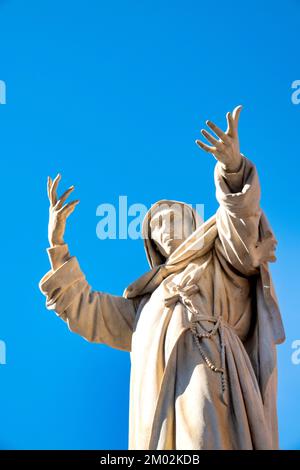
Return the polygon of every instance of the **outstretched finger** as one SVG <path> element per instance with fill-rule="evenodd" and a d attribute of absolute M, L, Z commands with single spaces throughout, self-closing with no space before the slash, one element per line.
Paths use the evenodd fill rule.
<path fill-rule="evenodd" d="M 75 200 L 71 202 L 67 204 L 66 204 L 61 208 L 56 212 L 60 215 L 63 215 L 67 217 L 75 208 L 76 206 L 79 202 L 79 200 Z"/>
<path fill-rule="evenodd" d="M 51 186 L 50 193 L 50 200 L 53 206 L 56 204 L 57 200 L 57 196 L 56 192 L 58 184 L 61 178 L 61 176 L 58 172 L 58 174 L 55 178 Z"/>
<path fill-rule="evenodd" d="M 211 135 L 204 129 L 202 129 L 201 132 L 204 137 L 213 145 L 219 150 L 221 150 L 222 142 L 221 142 L 216 139 Z"/>
<path fill-rule="evenodd" d="M 47 181 L 47 194 L 50 201 L 50 189 L 52 185 L 52 181 L 51 177 L 48 176 Z"/>
<path fill-rule="evenodd" d="M 61 197 L 60 197 L 55 205 L 55 209 L 59 209 L 61 208 L 63 204 L 74 189 L 74 187 L 73 185 L 65 191 Z"/>
<path fill-rule="evenodd" d="M 227 124 L 227 128 L 226 133 L 231 136 L 231 137 L 235 135 L 235 129 L 234 122 L 232 116 L 230 112 L 227 112 L 226 116 Z"/>
<path fill-rule="evenodd" d="M 74 211 L 76 206 L 79 202 L 78 200 L 78 202 L 69 208 L 66 212 L 66 218 L 69 217 L 70 214 Z"/>
<path fill-rule="evenodd" d="M 201 141 L 199 140 L 197 140 L 195 141 L 198 146 L 199 146 L 204 150 L 209 153 L 213 154 L 217 151 L 216 147 L 211 147 L 205 144 Z"/>
<path fill-rule="evenodd" d="M 212 122 L 208 120 L 206 122 L 207 126 L 211 128 L 216 135 L 226 144 L 230 143 L 229 142 L 229 139 L 227 135 L 217 126 Z"/>
<path fill-rule="evenodd" d="M 232 116 L 235 128 L 236 129 L 237 129 L 240 115 L 242 109 L 242 105 L 240 105 L 236 107 L 233 111 Z"/>
<path fill-rule="evenodd" d="M 76 200 L 69 204 L 71 205 L 66 209 L 66 217 L 68 217 L 74 210 L 77 205 L 80 201 L 78 200 Z"/>

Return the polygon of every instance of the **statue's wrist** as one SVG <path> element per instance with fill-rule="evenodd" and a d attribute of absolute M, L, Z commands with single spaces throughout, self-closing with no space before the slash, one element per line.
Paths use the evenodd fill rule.
<path fill-rule="evenodd" d="M 52 246 L 49 248 L 47 250 L 51 266 L 54 271 L 59 268 L 66 262 L 70 259 L 70 256 L 67 243 L 62 245 L 58 245 Z"/>
<path fill-rule="evenodd" d="M 243 161 L 242 156 L 237 162 L 230 164 L 221 163 L 223 170 L 227 173 L 238 173 L 242 167 L 242 165 Z"/>
<path fill-rule="evenodd" d="M 65 245 L 65 241 L 62 239 L 50 239 L 49 241 L 51 249 L 52 248 L 56 248 L 54 247 Z"/>

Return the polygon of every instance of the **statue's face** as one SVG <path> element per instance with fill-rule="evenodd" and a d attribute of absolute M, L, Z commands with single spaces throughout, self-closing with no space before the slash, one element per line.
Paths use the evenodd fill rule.
<path fill-rule="evenodd" d="M 178 204 L 174 204 L 169 206 L 164 205 L 164 207 L 155 211 L 151 217 L 150 224 L 151 239 L 154 241 L 160 253 L 167 259 L 175 250 L 193 231 L 193 221 L 191 211 L 184 206 Z"/>

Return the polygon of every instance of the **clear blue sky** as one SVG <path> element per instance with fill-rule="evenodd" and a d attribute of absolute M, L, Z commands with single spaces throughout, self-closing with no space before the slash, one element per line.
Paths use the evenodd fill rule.
<path fill-rule="evenodd" d="M 61 172 L 63 189 L 73 183 L 81 202 L 69 221 L 66 237 L 71 253 L 77 256 L 93 289 L 121 295 L 125 287 L 148 268 L 141 240 L 99 240 L 96 236 L 96 207 L 103 202 L 117 204 L 119 195 L 127 195 L 129 204 L 140 202 L 149 206 L 158 199 L 167 198 L 205 204 L 205 218 L 217 209 L 213 179 L 214 159 L 197 148 L 194 143 L 206 119 L 213 119 L 221 126 L 225 125 L 225 113 L 241 102 L 244 106 L 240 121 L 241 151 L 257 164 L 262 186 L 262 205 L 278 238 L 278 261 L 272 268 L 287 334 L 287 342 L 278 348 L 279 372 L 279 392 L 278 405 L 282 448 L 300 448 L 300 367 L 291 363 L 292 341 L 300 339 L 298 267 L 299 263 L 299 148 L 300 106 L 291 103 L 291 83 L 299 78 L 299 35 L 300 5 L 297 0 L 203 2 L 195 0 L 109 1 L 46 0 L 42 1 L 0 0 L 0 78 L 7 84 L 7 105 L 0 105 L 1 141 L 1 288 L 0 338 L 7 344 L 7 364 L 0 366 L 0 447 L 4 449 L 54 448 L 127 449 L 130 358 L 128 353 L 89 343 L 69 331 L 62 321 L 46 308 L 37 284 L 48 268 L 46 177 Z"/>

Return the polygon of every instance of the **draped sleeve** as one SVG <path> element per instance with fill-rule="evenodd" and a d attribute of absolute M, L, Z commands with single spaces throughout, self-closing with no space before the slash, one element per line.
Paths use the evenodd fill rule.
<path fill-rule="evenodd" d="M 133 299 L 127 299 L 121 296 L 112 295 L 101 291 L 94 291 L 87 281 L 76 258 L 69 255 L 66 247 L 47 249 L 53 268 L 45 274 L 39 284 L 40 290 L 46 297 L 46 307 L 54 312 L 66 322 L 70 330 L 77 333 L 90 342 L 102 343 L 120 350 L 131 351 L 131 342 L 137 305 Z M 63 264 L 56 268 L 58 258 L 63 259 Z"/>
<path fill-rule="evenodd" d="M 234 173 L 229 173 L 225 171 L 219 162 L 217 162 L 214 173 L 216 189 L 216 197 L 219 203 L 219 207 L 216 213 L 216 221 L 218 232 L 218 236 L 216 240 L 215 245 L 218 256 L 223 258 L 240 273 L 247 276 L 255 274 L 258 274 L 260 265 L 268 261 L 275 261 L 275 254 L 276 240 L 271 229 L 264 232 L 263 239 L 261 236 L 262 232 L 261 227 L 262 223 L 265 225 L 266 218 L 260 206 L 260 195 L 261 193 L 259 181 L 256 169 L 253 163 L 243 155 L 240 169 Z"/>

